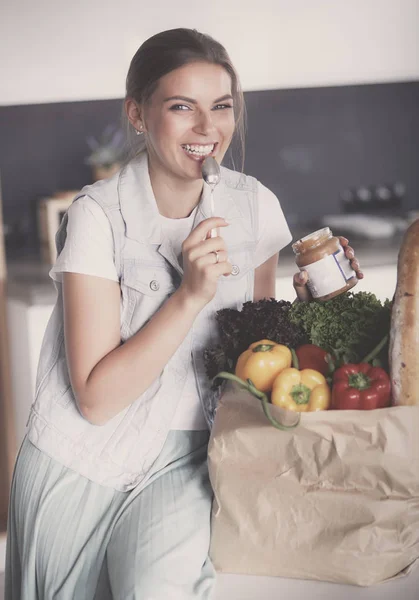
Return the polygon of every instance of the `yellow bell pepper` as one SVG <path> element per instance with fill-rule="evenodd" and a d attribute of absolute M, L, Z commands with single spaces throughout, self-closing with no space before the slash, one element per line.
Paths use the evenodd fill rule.
<path fill-rule="evenodd" d="M 282 370 L 291 366 L 292 362 L 292 355 L 290 349 L 283 345 L 277 344 L 269 340 L 261 340 L 251 344 L 248 349 L 239 356 L 234 374 L 246 382 L 249 378 L 253 385 L 259 390 L 263 392 L 270 392 L 274 381 L 277 376 Z"/>
<path fill-rule="evenodd" d="M 274 381 L 272 390 L 271 399 L 272 404 L 293 411 L 302 412 L 324 410 L 329 408 L 331 400 L 331 391 L 324 376 L 319 372 L 312 369 L 307 369 L 299 370 L 295 368 L 286 368 L 280 372 Z"/>

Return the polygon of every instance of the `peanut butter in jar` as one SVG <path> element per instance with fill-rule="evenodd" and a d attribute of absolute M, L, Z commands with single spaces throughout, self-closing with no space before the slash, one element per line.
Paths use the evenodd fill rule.
<path fill-rule="evenodd" d="M 355 271 L 351 268 L 350 261 L 346 256 L 338 237 L 334 236 L 329 227 L 325 227 L 310 234 L 295 242 L 292 246 L 293 250 L 296 255 L 296 263 L 301 271 L 306 271 L 308 275 L 308 281 L 307 285 L 313 298 L 317 301 L 325 301 L 347 291 L 356 285 L 358 281 Z"/>

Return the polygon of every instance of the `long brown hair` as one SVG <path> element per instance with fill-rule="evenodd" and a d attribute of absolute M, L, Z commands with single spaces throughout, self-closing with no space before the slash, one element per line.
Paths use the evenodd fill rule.
<path fill-rule="evenodd" d="M 205 62 L 222 66 L 230 76 L 232 85 L 232 92 L 236 127 L 232 142 L 229 149 L 231 153 L 230 160 L 234 166 L 234 154 L 239 154 L 239 163 L 243 169 L 244 159 L 245 122 L 246 118 L 244 99 L 238 76 L 225 48 L 218 42 L 208 35 L 201 33 L 193 29 L 179 28 L 161 32 L 151 37 L 142 44 L 135 54 L 131 61 L 126 80 L 126 98 L 132 98 L 139 104 L 144 104 L 149 101 L 157 86 L 160 78 L 176 69 L 193 62 Z M 136 136 L 123 109 L 123 120 L 126 130 L 130 157 L 144 149 L 144 140 Z"/>

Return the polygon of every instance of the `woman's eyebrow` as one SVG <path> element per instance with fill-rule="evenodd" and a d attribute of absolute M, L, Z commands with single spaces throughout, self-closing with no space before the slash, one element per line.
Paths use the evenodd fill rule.
<path fill-rule="evenodd" d="M 164 101 L 165 102 L 176 100 L 180 100 L 186 102 L 194 104 L 197 104 L 197 101 L 193 99 L 183 96 L 170 96 L 172 97 L 165 98 Z"/>
<path fill-rule="evenodd" d="M 193 104 L 197 104 L 197 100 L 188 97 L 182 96 L 178 95 L 180 96 L 171 96 L 167 98 L 164 99 L 164 102 L 170 102 L 168 101 L 178 100 L 186 102 Z M 233 100 L 233 98 L 231 94 L 227 94 L 215 100 L 214 99 L 214 103 L 218 103 L 227 100 Z"/>
<path fill-rule="evenodd" d="M 233 98 L 231 94 L 227 94 L 223 96 L 215 100 L 214 99 L 214 103 L 218 103 L 227 100 L 233 100 Z"/>

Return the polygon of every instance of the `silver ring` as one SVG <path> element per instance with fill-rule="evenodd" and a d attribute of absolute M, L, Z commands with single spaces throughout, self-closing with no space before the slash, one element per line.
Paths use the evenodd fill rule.
<path fill-rule="evenodd" d="M 214 255 L 215 253 L 216 260 L 215 264 L 218 264 L 219 262 L 219 255 L 218 251 L 213 251 Z"/>

